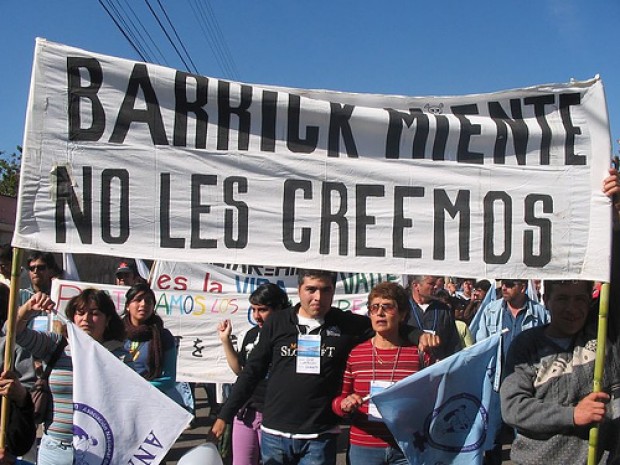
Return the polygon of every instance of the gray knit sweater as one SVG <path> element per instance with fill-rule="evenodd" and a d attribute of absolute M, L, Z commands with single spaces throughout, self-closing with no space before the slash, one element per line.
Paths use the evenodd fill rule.
<path fill-rule="evenodd" d="M 518 465 L 563 464 L 583 464 L 587 463 L 588 443 L 588 428 L 574 427 L 573 420 L 574 406 L 584 397 L 592 391 L 596 341 L 595 324 L 589 324 L 577 336 L 568 350 L 561 347 L 544 334 L 546 326 L 534 328 L 524 332 L 513 341 L 508 354 L 504 381 L 500 390 L 502 415 L 505 422 L 517 429 L 517 436 L 512 446 L 511 459 Z M 608 391 L 611 385 L 619 381 L 619 367 L 620 361 L 617 338 L 608 343 L 603 389 Z M 600 428 L 599 451 L 610 446 L 609 441 L 619 441 L 619 418 L 612 419 L 611 409 L 608 409 L 608 419 Z"/>

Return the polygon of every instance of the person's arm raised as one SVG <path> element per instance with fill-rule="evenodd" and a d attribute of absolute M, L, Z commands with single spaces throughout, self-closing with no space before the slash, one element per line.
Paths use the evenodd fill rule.
<path fill-rule="evenodd" d="M 53 311 L 55 307 L 55 304 L 48 295 L 40 292 L 37 292 L 24 304 L 18 309 L 16 323 L 16 334 L 21 333 L 26 328 L 28 323 L 32 317 L 36 316 L 39 312 L 44 311 L 49 313 Z"/>

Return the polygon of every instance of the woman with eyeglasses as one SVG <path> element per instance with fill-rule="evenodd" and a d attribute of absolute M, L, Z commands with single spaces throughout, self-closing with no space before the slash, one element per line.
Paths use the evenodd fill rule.
<path fill-rule="evenodd" d="M 341 394 L 332 400 L 332 409 L 337 415 L 351 419 L 349 458 L 351 465 L 381 465 L 385 464 L 404 465 L 409 464 L 372 401 L 364 401 L 365 396 L 379 392 L 395 382 L 415 373 L 431 362 L 428 355 L 419 351 L 417 347 L 407 342 L 401 335 L 400 327 L 405 324 L 410 309 L 407 291 L 397 283 L 384 282 L 375 286 L 371 291 L 368 298 L 368 310 L 375 336 L 355 347 L 349 355 L 344 374 Z"/>
<path fill-rule="evenodd" d="M 122 318 L 127 334 L 127 338 L 125 342 L 125 348 L 132 356 L 135 371 L 164 393 L 175 386 L 176 375 L 176 364 L 177 358 L 175 341 L 170 331 L 164 328 L 162 319 L 155 312 L 155 295 L 149 285 L 144 283 L 139 283 L 132 286 L 126 293 L 125 309 Z"/>

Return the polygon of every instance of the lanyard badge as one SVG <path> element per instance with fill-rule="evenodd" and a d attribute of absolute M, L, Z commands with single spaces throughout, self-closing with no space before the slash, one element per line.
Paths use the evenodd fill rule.
<path fill-rule="evenodd" d="M 320 364 L 321 336 L 317 334 L 313 335 L 307 335 L 299 334 L 298 337 L 297 347 L 296 368 L 296 373 L 315 374 L 320 374 Z"/>

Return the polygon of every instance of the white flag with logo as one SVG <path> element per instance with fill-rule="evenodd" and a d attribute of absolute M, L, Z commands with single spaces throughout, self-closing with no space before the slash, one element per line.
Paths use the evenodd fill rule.
<path fill-rule="evenodd" d="M 188 426 L 192 416 L 85 333 L 69 322 L 67 327 L 73 362 L 73 397 L 74 403 L 73 426 L 75 457 L 75 464 L 98 465 L 144 463 L 155 465 L 160 463 L 183 430 Z"/>

